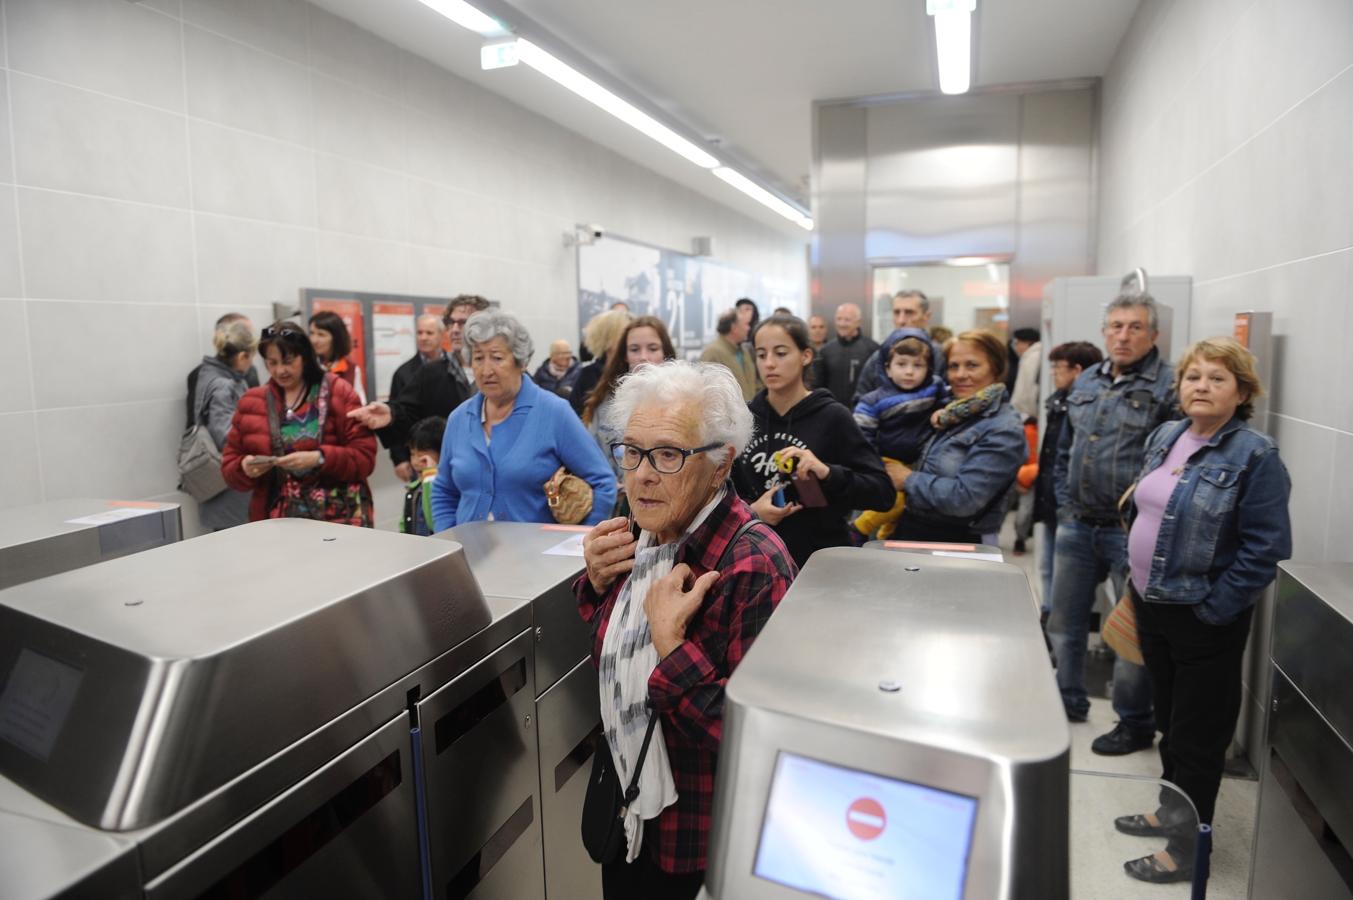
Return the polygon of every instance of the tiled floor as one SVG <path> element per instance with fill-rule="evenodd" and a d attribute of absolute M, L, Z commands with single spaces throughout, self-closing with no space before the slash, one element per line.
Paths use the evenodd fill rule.
<path fill-rule="evenodd" d="M 1119 757 L 1100 757 L 1089 750 L 1093 738 L 1110 730 L 1117 723 L 1108 699 L 1093 697 L 1088 722 L 1071 726 L 1072 789 L 1072 900 L 1120 900 L 1124 898 L 1166 898 L 1191 896 L 1189 884 L 1153 885 L 1135 881 L 1122 872 L 1122 862 L 1162 849 L 1163 839 L 1137 838 L 1118 833 L 1111 824 L 1117 815 L 1152 811 L 1156 805 L 1156 779 L 1160 774 L 1160 758 L 1153 749 Z M 1214 847 L 1207 896 L 1213 900 L 1242 900 L 1247 897 L 1251 842 L 1257 810 L 1257 782 L 1226 778 L 1221 785 L 1214 822 Z M 1008 524 L 1000 539 L 1007 561 L 1025 570 L 1036 594 L 1040 592 L 1036 547 L 1031 541 L 1026 555 L 1012 556 L 1013 536 Z M 1106 775 L 1132 776 L 1136 779 L 1111 778 Z"/>

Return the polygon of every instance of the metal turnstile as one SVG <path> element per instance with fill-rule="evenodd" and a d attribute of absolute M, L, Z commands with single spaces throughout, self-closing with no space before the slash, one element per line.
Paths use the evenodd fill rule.
<path fill-rule="evenodd" d="M 600 869 L 588 856 L 580 838 L 579 823 L 592 750 L 592 735 L 600 730 L 597 675 L 590 659 L 591 631 L 579 616 L 571 584 L 585 570 L 582 556 L 546 553 L 576 539 L 584 529 L 514 522 L 476 522 L 454 528 L 436 535 L 459 543 L 489 602 L 530 610 L 531 633 L 523 646 L 533 680 L 517 702 L 517 723 L 534 715 L 534 726 L 526 729 L 536 786 L 534 808 L 537 854 L 543 839 L 543 865 L 548 878 L 543 889 L 551 900 L 584 900 L 601 896 Z M 509 801 L 464 844 L 458 834 L 448 838 L 458 860 L 480 841 L 499 834 L 526 839 L 527 831 L 514 831 L 514 821 L 523 828 L 525 795 L 517 788 Z M 475 897 L 511 899 L 539 895 L 525 885 L 510 884 L 502 891 L 487 884 Z M 484 777 L 515 785 L 518 757 L 498 761 Z M 433 845 L 443 841 L 434 823 Z M 448 891 L 447 897 L 465 896 Z"/>
<path fill-rule="evenodd" d="M 178 504 L 88 499 L 69 499 L 7 509 L 0 519 L 0 589 L 182 540 L 181 513 Z"/>
<path fill-rule="evenodd" d="M 299 519 L 254 523 L 0 591 L 0 854 L 6 898 L 71 897 L 412 897 L 421 894 L 426 858 L 419 835 L 418 798 L 423 795 L 414 726 L 420 698 L 449 697 L 506 651 L 529 642 L 529 611 L 495 606 L 483 597 L 458 545 Z M 524 738 L 491 717 L 462 725 L 483 759 L 510 756 Z M 465 783 L 479 773 L 438 772 L 428 774 L 454 819 L 480 809 Z M 49 853 L 26 849 L 37 840 Z M 5 840 L 18 832 L 27 843 Z"/>
<path fill-rule="evenodd" d="M 1281 896 L 1335 898 L 1353 897 L 1353 759 L 1353 654 L 1353 563 L 1303 563 L 1280 563 L 1273 612 L 1271 660 L 1272 691 L 1268 717 L 1268 751 L 1262 773 L 1251 869 L 1251 896 L 1256 898 Z"/>
<path fill-rule="evenodd" d="M 813 555 L 728 683 L 706 883 L 707 893 L 718 900 L 799 897 L 809 894 L 864 897 L 1064 898 L 1068 897 L 1069 733 L 1036 617 L 1029 615 L 1030 586 L 1022 571 L 1010 565 L 864 549 L 834 548 Z"/>

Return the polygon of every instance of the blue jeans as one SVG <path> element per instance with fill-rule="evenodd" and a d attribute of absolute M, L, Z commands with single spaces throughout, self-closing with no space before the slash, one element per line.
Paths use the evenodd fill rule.
<path fill-rule="evenodd" d="M 1060 522 L 1057 526 L 1051 612 L 1046 629 L 1057 662 L 1056 679 L 1068 714 L 1082 716 L 1088 714 L 1089 700 L 1085 685 L 1085 656 L 1087 651 L 1088 627 L 1097 587 L 1107 577 L 1112 577 L 1116 596 L 1120 596 L 1127 569 L 1127 536 L 1119 526 L 1094 526 L 1073 519 Z M 1118 658 L 1114 664 L 1112 705 L 1119 719 L 1133 732 L 1155 734 L 1151 679 L 1146 668 Z"/>
<path fill-rule="evenodd" d="M 1039 570 L 1042 582 L 1042 591 L 1040 599 L 1040 607 L 1043 614 L 1050 613 L 1052 599 L 1055 544 L 1057 524 L 1054 520 L 1042 523 L 1043 528 L 1039 553 Z"/>

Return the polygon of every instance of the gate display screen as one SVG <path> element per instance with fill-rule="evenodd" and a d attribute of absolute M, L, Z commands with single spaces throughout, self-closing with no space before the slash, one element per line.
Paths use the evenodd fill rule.
<path fill-rule="evenodd" d="M 962 897 L 978 803 L 974 798 L 785 753 L 779 753 L 754 865 L 755 876 L 814 894 L 847 900 L 872 900 L 876 898 L 911 898 L 933 900 Z"/>

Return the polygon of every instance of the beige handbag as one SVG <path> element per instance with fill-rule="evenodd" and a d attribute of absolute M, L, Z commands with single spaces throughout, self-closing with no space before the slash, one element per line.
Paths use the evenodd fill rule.
<path fill-rule="evenodd" d="M 593 504 L 593 489 L 589 484 L 577 476 L 567 472 L 562 465 L 543 486 L 550 510 L 556 522 L 563 524 L 579 524 L 590 514 Z"/>

